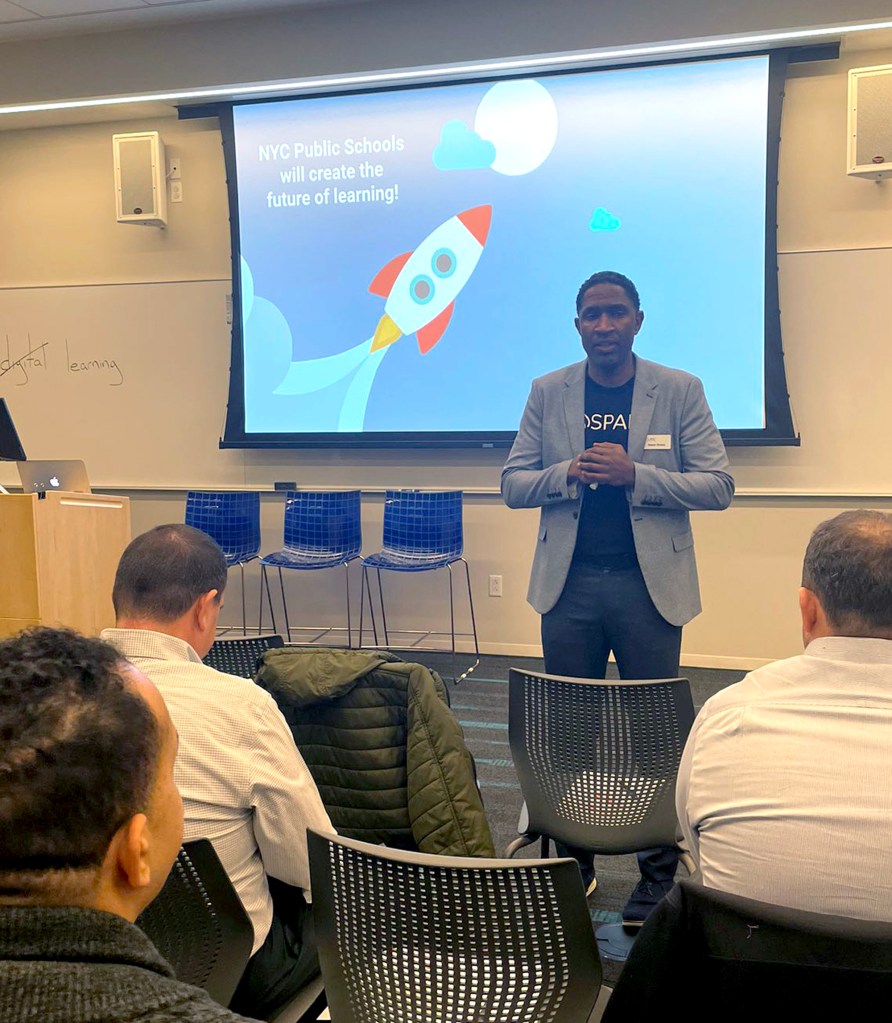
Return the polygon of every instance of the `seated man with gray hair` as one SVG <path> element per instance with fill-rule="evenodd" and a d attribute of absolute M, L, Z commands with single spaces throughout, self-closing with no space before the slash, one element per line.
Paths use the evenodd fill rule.
<path fill-rule="evenodd" d="M 866 920 L 892 921 L 892 700 L 892 515 L 861 510 L 843 513 L 817 526 L 806 549 L 799 603 L 805 652 L 761 667 L 707 701 L 696 720 L 685 749 L 678 776 L 677 808 L 686 844 L 697 861 L 706 886 L 775 905 Z"/>
<path fill-rule="evenodd" d="M 178 737 L 157 689 L 107 644 L 66 630 L 36 629 L 0 643 L 0 1018 L 6 1023 L 120 1023 L 224 1023 L 241 1019 L 212 1001 L 205 992 L 177 981 L 170 967 L 133 921 L 161 889 L 180 847 L 184 810 L 172 776 Z"/>

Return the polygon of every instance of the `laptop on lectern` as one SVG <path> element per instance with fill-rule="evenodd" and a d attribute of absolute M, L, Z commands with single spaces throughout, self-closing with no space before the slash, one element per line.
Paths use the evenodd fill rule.
<path fill-rule="evenodd" d="M 44 493 L 56 490 L 60 491 L 90 494 L 91 490 L 84 462 L 80 460 L 30 460 L 16 462 L 24 493 Z"/>

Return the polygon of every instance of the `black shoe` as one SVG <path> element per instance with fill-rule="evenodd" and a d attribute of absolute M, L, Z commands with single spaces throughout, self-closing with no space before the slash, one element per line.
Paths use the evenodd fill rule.
<path fill-rule="evenodd" d="M 629 898 L 622 912 L 622 923 L 625 931 L 630 932 L 638 930 L 658 903 L 671 889 L 674 885 L 674 881 L 651 881 L 641 878 Z"/>

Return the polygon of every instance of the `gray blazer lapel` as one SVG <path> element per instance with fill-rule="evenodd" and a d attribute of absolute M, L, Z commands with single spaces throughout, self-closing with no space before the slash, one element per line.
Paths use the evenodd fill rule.
<path fill-rule="evenodd" d="M 587 362 L 584 361 L 571 367 L 564 381 L 563 399 L 570 458 L 583 451 L 585 446 L 585 391 L 584 376 Z"/>
<path fill-rule="evenodd" d="M 633 462 L 643 460 L 645 440 L 648 434 L 654 410 L 659 385 L 650 371 L 648 361 L 636 357 L 636 373 L 632 400 L 628 441 L 628 455 Z"/>

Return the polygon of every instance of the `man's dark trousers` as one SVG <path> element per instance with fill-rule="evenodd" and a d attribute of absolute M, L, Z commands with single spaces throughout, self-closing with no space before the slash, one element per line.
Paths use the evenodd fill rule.
<path fill-rule="evenodd" d="M 616 558 L 612 566 L 600 566 L 574 562 L 556 606 L 542 617 L 542 640 L 546 673 L 579 678 L 605 678 L 609 652 L 613 652 L 620 677 L 630 679 L 674 678 L 678 676 L 682 628 L 667 623 L 654 606 L 633 556 Z M 638 861 L 643 879 L 663 885 L 673 881 L 679 856 L 673 846 L 639 851 Z M 560 850 L 579 860 L 584 877 L 592 873 L 593 855 L 585 850 L 560 846 Z"/>

